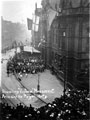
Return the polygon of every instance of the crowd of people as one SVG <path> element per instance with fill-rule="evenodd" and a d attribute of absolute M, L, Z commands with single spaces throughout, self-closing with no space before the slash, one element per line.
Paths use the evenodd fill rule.
<path fill-rule="evenodd" d="M 34 74 L 38 72 L 43 72 L 45 68 L 44 62 L 41 58 L 40 56 L 25 56 L 22 54 L 18 53 L 15 57 L 9 59 L 9 61 L 7 63 L 7 72 L 8 76 L 10 73 L 14 73 L 15 72 L 17 74 L 30 74 L 28 73 L 33 74 Z"/>
<path fill-rule="evenodd" d="M 64 95 L 63 95 L 59 98 L 55 98 L 55 100 L 51 103 L 46 104 L 46 105 L 39 108 L 35 108 L 30 105 L 29 107 L 23 106 L 20 102 L 19 106 L 17 103 L 16 109 L 14 106 L 13 108 L 7 104 L 7 106 L 5 103 L 1 103 L 1 120 L 89 120 L 89 106 L 90 98 L 88 98 L 88 93 L 85 89 L 84 91 L 78 90 L 70 90 Z"/>

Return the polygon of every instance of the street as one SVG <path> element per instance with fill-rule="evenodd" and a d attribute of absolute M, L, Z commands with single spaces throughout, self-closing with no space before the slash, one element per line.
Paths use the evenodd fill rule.
<path fill-rule="evenodd" d="M 17 104 L 22 103 L 23 105 L 30 106 L 28 105 L 33 104 L 31 105 L 37 108 L 42 106 L 48 103 L 51 103 L 56 97 L 60 97 L 63 93 L 63 86 L 61 82 L 60 84 L 60 82 L 54 75 L 53 76 L 49 70 L 46 70 L 42 73 L 34 74 L 23 75 L 21 78 L 21 82 L 20 80 L 19 82 L 13 74 L 10 74 L 8 78 L 7 74 L 6 69 L 7 60 L 6 61 L 5 59 L 1 65 L 1 71 L 2 75 L 1 78 L 2 94 L 3 92 L 2 97 L 2 99 L 7 100 L 9 104 L 14 105 L 16 106 Z M 38 80 L 39 79 L 40 90 L 40 94 L 37 94 L 37 90 Z M 3 55 L 2 54 L 3 58 L 4 59 L 9 57 L 7 56 L 11 56 L 12 53 L 10 51 L 10 54 Z M 39 74 L 39 76 L 37 75 Z"/>

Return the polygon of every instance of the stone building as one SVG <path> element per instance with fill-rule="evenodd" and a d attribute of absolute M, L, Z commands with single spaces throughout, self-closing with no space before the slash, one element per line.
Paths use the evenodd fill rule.
<path fill-rule="evenodd" d="M 38 30 L 42 31 L 40 35 L 42 39 L 45 39 L 45 42 L 41 44 L 42 58 L 45 60 L 46 66 L 52 67 L 55 69 L 54 70 L 59 78 L 67 83 L 67 85 L 73 87 L 83 89 L 89 89 L 89 1 L 87 0 L 77 0 L 79 1 L 73 0 L 55 0 L 57 1 L 51 0 L 42 0 L 42 6 L 41 23 L 40 23 L 42 27 Z"/>

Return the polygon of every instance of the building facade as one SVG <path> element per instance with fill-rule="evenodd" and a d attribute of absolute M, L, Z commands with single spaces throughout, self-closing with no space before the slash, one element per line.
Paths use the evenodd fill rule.
<path fill-rule="evenodd" d="M 41 48 L 42 54 L 42 58 L 45 60 L 46 66 L 53 67 L 58 77 L 62 80 L 66 80 L 67 85 L 73 87 L 83 89 L 89 89 L 89 1 L 87 0 L 77 0 L 79 1 L 71 0 L 64 0 L 56 1 L 56 3 L 52 1 L 54 0 L 49 0 L 47 1 L 43 0 L 42 3 L 42 11 L 44 12 L 41 17 L 45 18 L 40 20 L 42 21 L 41 24 L 43 29 L 41 37 L 44 36 L 45 41 L 46 42 L 42 44 Z M 58 3 L 59 1 L 59 5 Z"/>

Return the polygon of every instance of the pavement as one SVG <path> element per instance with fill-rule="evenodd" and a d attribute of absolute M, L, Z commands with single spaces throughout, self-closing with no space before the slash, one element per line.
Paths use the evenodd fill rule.
<path fill-rule="evenodd" d="M 6 60 L 3 60 L 2 64 L 1 62 L 1 82 L 2 94 L 2 98 L 5 102 L 6 100 L 12 107 L 13 105 L 15 106 L 20 103 L 22 103 L 24 105 L 29 106 L 31 104 L 32 106 L 37 108 L 43 106 L 48 103 L 51 103 L 56 97 L 60 97 L 63 93 L 63 83 L 59 80 L 55 77 L 57 76 L 52 75 L 50 71 L 49 70 L 45 70 L 43 73 L 33 74 L 24 75 L 21 77 L 21 81 L 18 81 L 15 76 L 11 74 L 9 77 L 7 76 L 6 69 L 7 60 Z M 38 79 L 39 81 L 40 89 L 40 93 L 42 94 L 38 94 L 37 91 Z M 3 59 L 5 58 L 4 57 L 7 58 L 8 58 L 6 53 L 6 57 L 4 53 L 3 57 Z M 11 52 L 10 55 L 8 52 L 8 56 L 10 56 Z"/>

